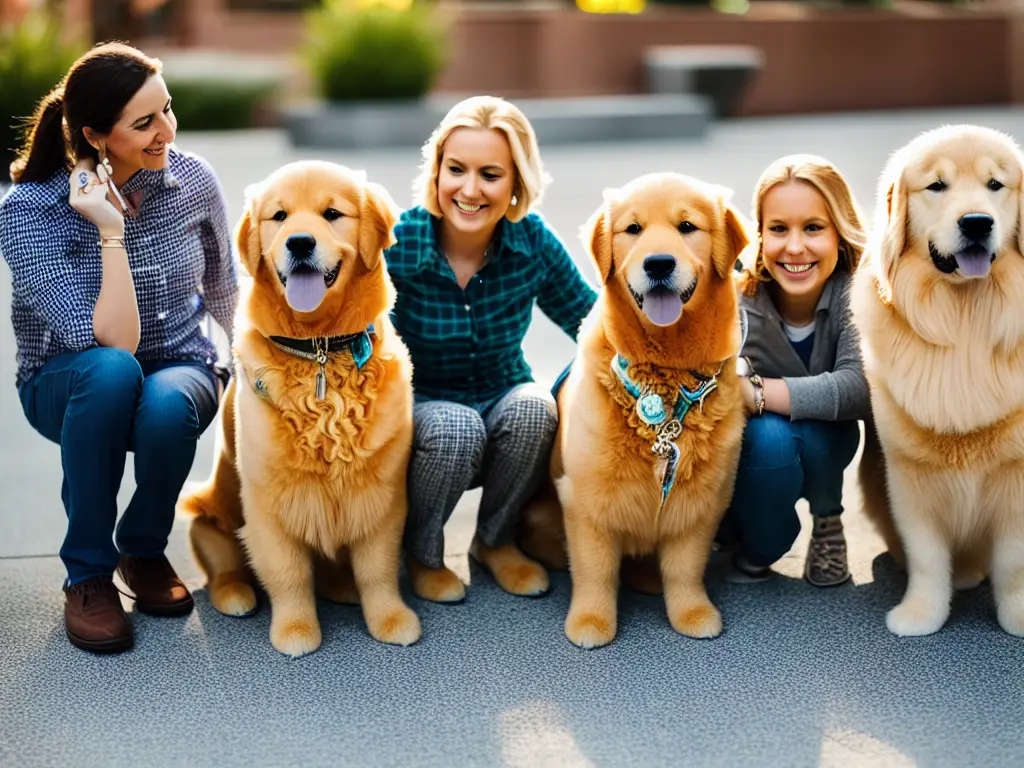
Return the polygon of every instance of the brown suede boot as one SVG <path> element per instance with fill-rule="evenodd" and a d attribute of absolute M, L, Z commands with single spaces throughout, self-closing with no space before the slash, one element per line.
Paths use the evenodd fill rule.
<path fill-rule="evenodd" d="M 96 577 L 64 588 L 66 633 L 71 643 L 85 650 L 98 653 L 111 653 L 127 650 L 133 646 L 133 635 L 131 626 L 121 604 L 120 595 L 110 577 Z"/>
<path fill-rule="evenodd" d="M 158 616 L 173 616 L 188 614 L 193 609 L 193 599 L 189 591 L 173 569 L 166 557 L 162 555 L 156 558 L 138 558 L 122 554 L 116 571 L 135 597 L 136 607 L 140 612 Z"/>

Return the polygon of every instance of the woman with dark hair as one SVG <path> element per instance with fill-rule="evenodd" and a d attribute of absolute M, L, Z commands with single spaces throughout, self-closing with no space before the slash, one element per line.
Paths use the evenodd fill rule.
<path fill-rule="evenodd" d="M 230 336 L 238 293 L 223 196 L 213 171 L 203 159 L 174 149 L 176 123 L 159 62 L 128 46 L 114 43 L 97 46 L 75 62 L 61 83 L 40 102 L 19 157 L 9 169 L 13 185 L 0 203 L 0 250 L 13 275 L 12 319 L 18 350 L 16 383 L 24 413 L 35 430 L 60 445 L 64 478 L 61 492 L 69 524 L 60 553 L 66 568 L 65 623 L 70 642 L 89 651 L 106 652 L 129 649 L 134 636 L 111 577 L 116 569 L 142 612 L 162 616 L 190 612 L 193 599 L 164 555 L 177 497 L 191 468 L 198 439 L 215 416 L 226 374 L 217 365 L 217 346 L 202 332 L 201 322 L 208 312 Z M 137 489 L 115 530 L 116 499 L 129 451 L 133 452 Z"/>

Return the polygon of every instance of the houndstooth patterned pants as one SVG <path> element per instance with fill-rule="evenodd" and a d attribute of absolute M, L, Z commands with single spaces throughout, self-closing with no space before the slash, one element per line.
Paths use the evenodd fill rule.
<path fill-rule="evenodd" d="M 550 392 L 539 385 L 531 383 L 517 386 L 495 401 L 472 406 L 439 400 L 421 400 L 414 405 L 414 442 L 408 475 L 409 505 L 405 534 L 405 549 L 426 567 L 439 568 L 444 564 L 444 527 L 465 490 L 481 486 L 483 490 L 477 522 L 477 534 L 488 547 L 511 543 L 522 508 L 539 486 L 548 470 L 550 453 L 557 427 L 557 409 Z"/>

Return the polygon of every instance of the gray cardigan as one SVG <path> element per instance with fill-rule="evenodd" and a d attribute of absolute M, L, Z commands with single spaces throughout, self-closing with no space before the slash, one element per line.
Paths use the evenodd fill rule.
<path fill-rule="evenodd" d="M 786 336 L 783 321 L 770 297 L 766 284 L 760 284 L 754 297 L 740 296 L 740 303 L 748 315 L 748 335 L 741 354 L 748 357 L 755 372 L 766 378 L 782 378 L 789 387 L 791 402 L 791 420 L 808 419 L 827 421 L 864 420 L 871 417 L 869 388 L 864 375 L 859 345 L 859 336 L 851 317 L 848 294 L 852 278 L 848 272 L 836 270 L 826 283 L 816 309 L 814 338 L 809 371 Z"/>

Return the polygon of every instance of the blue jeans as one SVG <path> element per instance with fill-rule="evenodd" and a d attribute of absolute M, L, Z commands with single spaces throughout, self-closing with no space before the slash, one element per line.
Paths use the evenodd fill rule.
<path fill-rule="evenodd" d="M 812 516 L 830 516 L 842 513 L 843 472 L 855 456 L 861 436 L 857 421 L 828 422 L 813 420 L 791 421 L 786 417 L 766 412 L 763 417 L 751 417 L 744 433 L 739 466 L 732 502 L 723 523 L 720 539 L 739 539 L 742 554 L 755 566 L 769 566 L 789 551 L 800 532 L 800 522 L 794 506 L 801 497 L 807 499 Z"/>
<path fill-rule="evenodd" d="M 216 376 L 203 364 L 189 361 L 139 362 L 130 352 L 98 346 L 81 352 L 68 352 L 53 357 L 18 390 L 23 409 L 33 429 L 60 446 L 63 472 L 62 498 L 68 518 L 68 528 L 60 553 L 71 585 L 95 576 L 112 576 L 121 553 L 139 557 L 155 557 L 163 554 L 173 522 L 176 500 L 192 466 L 198 439 L 217 413 Z M 134 451 L 137 489 L 114 534 L 118 494 L 128 451 Z"/>

